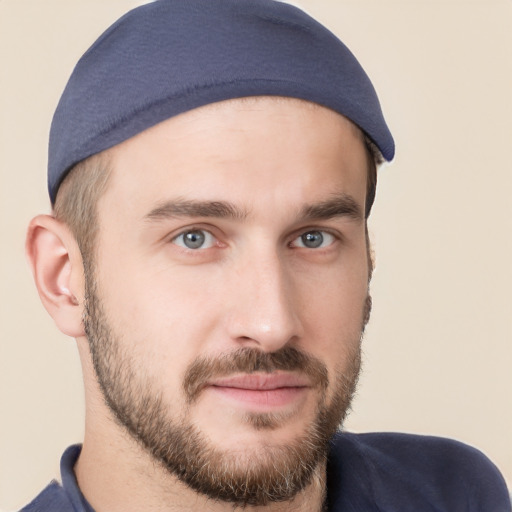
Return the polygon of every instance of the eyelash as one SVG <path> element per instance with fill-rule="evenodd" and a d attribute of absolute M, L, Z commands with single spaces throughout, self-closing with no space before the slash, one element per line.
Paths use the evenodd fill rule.
<path fill-rule="evenodd" d="M 172 243 L 185 250 L 195 252 L 201 249 L 205 250 L 211 248 L 212 248 L 216 245 L 215 242 L 217 238 L 210 230 L 200 227 L 191 227 L 182 231 L 171 239 Z M 183 245 L 176 242 L 181 239 L 188 234 L 192 234 L 193 233 L 201 233 L 205 234 L 205 240 L 211 245 L 205 248 L 201 246 L 196 248 L 191 247 L 187 247 L 183 241 Z"/>
<path fill-rule="evenodd" d="M 195 227 L 193 226 L 182 231 L 172 238 L 170 241 L 182 249 L 191 252 L 196 252 L 213 248 L 217 245 L 220 246 L 218 239 L 210 230 L 203 227 Z M 335 234 L 330 231 L 323 229 L 308 228 L 295 235 L 287 245 L 291 248 L 318 250 L 327 249 L 342 237 Z M 201 233 L 205 235 L 203 243 L 207 243 L 209 247 L 203 247 L 203 244 L 197 247 L 188 247 L 184 241 L 182 243 L 178 243 L 178 241 L 188 234 L 192 234 L 193 233 Z M 319 234 L 321 238 L 320 243 L 317 247 L 307 247 L 303 236 Z M 302 239 L 301 245 L 294 245 L 294 242 Z M 329 242 L 326 246 L 322 247 L 326 237 Z M 311 241 L 314 245 L 315 241 L 312 237 Z"/>
<path fill-rule="evenodd" d="M 291 241 L 289 245 L 292 245 L 296 240 L 301 240 L 302 245 L 296 246 L 299 248 L 315 250 L 326 249 L 336 242 L 339 238 L 329 231 L 320 229 L 309 229 L 302 232 Z M 306 247 L 304 238 L 308 235 L 313 235 L 317 236 L 319 234 L 321 238 L 319 246 L 315 247 Z M 329 242 L 326 246 L 322 246 L 326 238 Z M 314 243 L 316 242 L 312 239 L 310 240 Z"/>

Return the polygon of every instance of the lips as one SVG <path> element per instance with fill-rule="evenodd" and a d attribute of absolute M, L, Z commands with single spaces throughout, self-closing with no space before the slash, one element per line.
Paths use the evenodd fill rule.
<path fill-rule="evenodd" d="M 306 377 L 295 374 L 276 373 L 274 374 L 248 374 L 232 376 L 225 378 L 216 379 L 209 383 L 210 386 L 244 389 L 259 391 L 272 390 L 281 388 L 308 387 L 311 385 Z"/>
<path fill-rule="evenodd" d="M 234 400 L 247 406 L 261 408 L 272 408 L 285 406 L 294 402 L 306 392 L 311 386 L 307 377 L 295 374 L 282 373 L 262 374 L 251 374 L 237 375 L 213 380 L 207 384 L 206 388 L 221 395 L 228 400 Z"/>

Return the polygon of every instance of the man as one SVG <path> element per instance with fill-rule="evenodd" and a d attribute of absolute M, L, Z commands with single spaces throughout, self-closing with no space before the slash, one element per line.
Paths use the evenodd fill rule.
<path fill-rule="evenodd" d="M 265 0 L 161 0 L 132 11 L 105 32 L 78 63 L 55 113 L 50 140 L 49 189 L 55 215 L 35 217 L 29 228 L 27 250 L 42 301 L 62 332 L 77 339 L 86 390 L 86 429 L 83 445 L 69 448 L 62 457 L 62 485 L 53 483 L 23 510 L 227 510 L 236 509 L 313 511 L 408 510 L 510 510 L 503 480 L 493 465 L 476 451 L 450 441 L 401 435 L 335 433 L 348 410 L 359 372 L 361 336 L 372 308 L 368 290 L 372 269 L 366 225 L 374 197 L 377 164 L 394 156 L 394 145 L 370 81 L 348 49 L 319 24 L 293 6 Z"/>

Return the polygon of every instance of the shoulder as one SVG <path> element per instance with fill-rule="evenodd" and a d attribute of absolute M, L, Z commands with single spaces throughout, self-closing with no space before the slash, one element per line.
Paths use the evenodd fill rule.
<path fill-rule="evenodd" d="M 502 477 L 492 462 L 481 452 L 477 449 L 455 440 L 437 437 L 398 433 L 377 433 L 351 434 L 345 433 L 337 436 L 334 440 L 334 446 L 347 449 L 349 445 L 354 450 L 381 467 L 406 465 L 408 471 L 416 469 L 424 473 L 428 470 L 435 473 L 441 470 L 446 478 L 448 471 L 469 476 L 476 474 L 481 478 L 483 471 Z"/>
<path fill-rule="evenodd" d="M 60 463 L 62 484 L 55 481 L 51 482 L 34 500 L 19 512 L 94 512 L 92 508 L 82 494 L 79 488 L 73 469 L 81 451 L 81 445 L 72 445 L 66 449 L 61 458 L 61 465 Z"/>
<path fill-rule="evenodd" d="M 61 485 L 57 482 L 53 481 L 37 496 L 29 504 L 22 508 L 20 512 L 74 512 L 73 507 Z"/>
<path fill-rule="evenodd" d="M 330 470 L 347 480 L 347 474 L 352 473 L 358 475 L 359 480 L 364 479 L 364 484 L 358 483 L 381 510 L 422 510 L 480 512 L 510 512 L 510 502 L 506 485 L 499 471 L 489 459 L 478 450 L 456 441 L 437 437 L 392 433 L 379 433 L 357 434 L 342 433 L 333 438 L 329 463 Z"/>

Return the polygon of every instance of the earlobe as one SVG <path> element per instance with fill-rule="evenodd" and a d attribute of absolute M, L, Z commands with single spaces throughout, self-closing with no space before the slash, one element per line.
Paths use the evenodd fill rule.
<path fill-rule="evenodd" d="M 84 289 L 83 268 L 81 256 L 76 241 L 67 226 L 50 215 L 41 215 L 34 218 L 29 225 L 26 242 L 26 252 L 40 298 L 47 311 L 53 318 L 57 326 L 63 333 L 76 338 L 84 335 L 82 320 Z"/>

